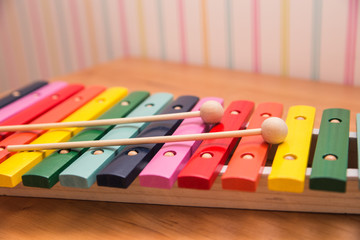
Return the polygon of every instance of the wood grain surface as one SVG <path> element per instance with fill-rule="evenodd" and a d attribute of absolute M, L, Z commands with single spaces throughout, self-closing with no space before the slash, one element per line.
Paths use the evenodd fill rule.
<path fill-rule="evenodd" d="M 164 206 L 69 200 L 13 197 L 0 197 L 0 239 L 194 239 L 360 239 L 360 215 L 297 213 L 209 208 Z M 124 86 L 131 90 L 146 90 L 152 92 L 169 92 L 175 95 L 215 96 L 224 98 L 226 107 L 231 100 L 251 100 L 256 103 L 272 101 L 283 103 L 286 111 L 292 105 L 310 105 L 317 108 L 315 127 L 319 127 L 322 110 L 326 108 L 343 107 L 351 110 L 351 131 L 356 131 L 355 115 L 360 112 L 360 88 L 279 77 L 259 75 L 225 70 L 132 59 L 126 59 L 103 64 L 81 72 L 52 79 L 50 81 L 61 80 L 73 83 L 83 83 L 87 85 Z"/>

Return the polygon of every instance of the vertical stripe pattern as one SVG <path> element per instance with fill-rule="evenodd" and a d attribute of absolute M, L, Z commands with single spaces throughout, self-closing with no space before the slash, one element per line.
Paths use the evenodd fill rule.
<path fill-rule="evenodd" d="M 207 66 L 209 65 L 209 61 L 208 46 L 208 32 L 207 27 L 208 29 L 207 22 L 207 5 L 206 0 L 201 0 L 201 9 L 202 25 L 203 33 L 202 31 L 203 45 L 203 51 L 204 65 Z"/>
<path fill-rule="evenodd" d="M 77 1 L 69 1 L 70 6 L 70 10 L 72 26 L 73 30 L 72 34 L 75 44 L 76 53 L 76 57 L 78 64 L 79 68 L 83 69 L 85 66 L 84 54 L 83 49 L 83 41 L 81 33 L 80 23 L 79 21 Z"/>
<path fill-rule="evenodd" d="M 18 78 L 17 74 L 18 72 L 14 64 L 15 63 L 14 54 L 12 54 L 11 49 L 13 49 L 12 43 L 10 40 L 11 38 L 9 33 L 9 29 L 6 11 L 7 3 L 9 2 L 2 2 L 0 8 L 0 27 L 1 31 L 0 36 L 0 41 L 2 53 L 4 57 L 4 62 L 3 60 L 4 67 L 7 71 L 7 77 L 8 79 L 7 83 L 7 87 L 12 88 L 14 87 L 13 82 L 15 82 Z"/>
<path fill-rule="evenodd" d="M 91 57 L 92 61 L 91 62 L 95 63 L 95 64 L 99 62 L 99 58 L 97 50 L 97 45 L 94 28 L 94 22 L 93 15 L 92 11 L 93 11 L 92 5 L 91 5 L 89 0 L 86 0 L 84 3 L 84 8 L 88 31 L 88 36 L 85 36 L 89 39 L 90 45 L 90 49 Z"/>
<path fill-rule="evenodd" d="M 282 0 L 282 12 L 281 10 L 282 16 L 281 22 L 282 24 L 282 43 L 281 41 L 282 48 L 281 46 L 282 54 L 282 75 L 286 77 L 287 75 L 288 77 L 288 72 L 289 50 L 288 52 L 289 46 L 289 0 Z"/>
<path fill-rule="evenodd" d="M 57 40 L 54 33 L 54 28 L 53 30 L 54 23 L 52 17 L 52 11 L 50 7 L 51 2 L 42 0 L 40 5 L 41 9 L 42 17 L 41 21 L 44 23 L 44 34 L 45 40 L 48 46 L 49 64 L 51 64 L 53 72 L 53 74 L 58 74 L 61 72 L 59 62 L 58 50 L 56 44 L 57 46 Z M 46 21 L 43 20 L 46 19 Z"/>
<path fill-rule="evenodd" d="M 233 50 L 232 31 L 232 0 L 226 0 L 226 13 L 225 13 L 227 17 L 226 16 L 227 28 L 227 35 L 228 41 L 227 41 L 228 59 L 228 68 L 232 69 L 233 67 Z"/>
<path fill-rule="evenodd" d="M 123 0 L 119 0 L 118 5 L 119 3 L 119 9 L 120 25 L 120 29 L 122 37 L 123 48 L 123 52 L 125 57 L 129 56 L 128 36 L 127 31 L 127 26 L 125 14 L 124 4 Z"/>
<path fill-rule="evenodd" d="M 21 71 L 18 71 L 18 78 L 13 80 L 15 81 L 13 83 L 15 86 L 20 84 L 19 83 L 25 79 L 27 79 L 27 75 L 29 74 L 28 69 L 27 65 L 26 67 L 25 56 L 23 46 L 21 42 L 21 38 L 20 33 L 18 26 L 18 21 L 15 14 L 14 2 L 10 0 L 8 10 L 8 24 L 11 37 L 12 36 L 11 40 L 14 42 L 15 50 L 14 48 L 16 59 L 16 67 L 17 69 L 21 69 Z"/>
<path fill-rule="evenodd" d="M 143 12 L 143 7 L 142 0 L 137 0 L 137 11 L 139 26 L 140 45 L 141 52 L 141 56 L 145 58 L 147 55 L 146 45 L 145 26 Z"/>
<path fill-rule="evenodd" d="M 46 43 L 44 37 L 44 32 L 42 26 L 43 26 L 43 22 L 41 22 L 40 17 L 39 4 L 32 4 L 31 2 L 27 2 L 28 7 L 30 15 L 30 18 L 33 20 L 31 26 L 33 33 L 36 51 L 37 51 L 37 61 L 39 62 L 40 72 L 40 77 L 44 78 L 48 78 L 50 75 L 49 70 L 50 72 L 49 63 L 49 55 L 46 48 Z"/>
<path fill-rule="evenodd" d="M 105 33 L 106 49 L 108 58 L 112 59 L 114 58 L 114 54 L 112 50 L 112 38 L 110 30 L 111 30 L 111 27 L 110 27 L 112 23 L 110 21 L 108 11 L 108 7 L 109 1 L 104 1 L 103 4 L 101 4 L 102 17 L 103 21 L 103 26 L 107 26 L 104 29 Z"/>
<path fill-rule="evenodd" d="M 186 63 L 187 62 L 186 51 L 186 42 L 185 29 L 184 10 L 184 4 L 183 0 L 178 0 L 179 19 L 180 40 L 181 46 L 181 61 L 182 63 Z"/>
<path fill-rule="evenodd" d="M 259 44 L 260 36 L 260 31 L 259 10 L 259 0 L 253 0 L 252 4 L 252 12 L 253 20 L 252 18 L 253 32 L 252 36 L 253 44 L 253 72 L 258 73 L 260 72 L 260 42 Z"/>
<path fill-rule="evenodd" d="M 321 15 L 322 9 L 322 0 L 317 0 L 313 1 L 313 11 L 312 40 L 312 64 L 311 62 L 312 68 L 312 74 L 311 78 L 314 80 L 318 80 L 319 79 L 320 65 L 320 53 L 321 33 L 321 19 L 322 13 Z"/>
<path fill-rule="evenodd" d="M 356 74 L 358 61 L 357 56 L 360 42 L 357 38 L 359 29 L 359 0 L 333 0 L 329 1 L 319 0 L 304 0 L 304 4 L 288 0 L 255 0 L 240 3 L 232 0 L 152 0 L 146 3 L 142 0 L 114 0 L 102 1 L 90 0 L 78 1 L 70 0 L 58 1 L 36 0 L 30 1 L 19 0 L 15 1 L 0 1 L 0 66 L 2 82 L 0 89 L 2 91 L 21 86 L 28 82 L 43 78 L 48 78 L 80 70 L 93 65 L 120 57 L 129 57 L 158 58 L 164 60 L 224 67 L 232 69 L 293 77 L 307 78 L 316 81 L 330 81 L 350 85 L 360 85 L 360 74 Z M 301 25 L 301 32 L 307 33 L 305 41 L 294 40 Z M 308 12 L 312 14 L 311 19 L 304 24 L 297 23 L 302 15 L 307 16 Z M 332 54 L 327 54 L 329 47 L 337 50 Z M 335 40 L 325 35 L 330 33 L 336 36 Z M 310 72 L 300 71 L 307 65 Z M 342 10 L 342 20 L 337 13 Z M 333 70 L 330 64 L 337 65 Z M 307 54 L 298 55 L 302 51 Z"/>
<path fill-rule="evenodd" d="M 55 5 L 56 15 L 56 17 L 58 25 L 62 24 L 62 27 L 57 28 L 59 29 L 60 45 L 61 51 L 63 55 L 63 61 L 65 68 L 65 72 L 69 72 L 73 70 L 74 63 L 72 60 L 72 54 L 70 47 L 68 34 L 66 26 L 64 23 L 65 21 L 64 9 L 62 1 L 54 1 Z"/>
<path fill-rule="evenodd" d="M 349 0 L 348 13 L 347 39 L 345 61 L 345 72 L 344 83 L 348 85 L 354 85 L 355 64 L 356 50 L 356 42 L 357 30 L 358 18 L 359 4 L 359 0 Z"/>
<path fill-rule="evenodd" d="M 160 55 L 162 60 L 164 60 L 166 59 L 165 42 L 164 26 L 163 21 L 163 15 L 162 0 L 157 0 L 157 5 L 158 17 L 159 31 L 160 47 L 161 51 Z"/>

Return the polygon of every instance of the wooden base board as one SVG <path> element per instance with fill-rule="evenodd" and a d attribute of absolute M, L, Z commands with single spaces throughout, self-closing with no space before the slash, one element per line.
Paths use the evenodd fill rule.
<path fill-rule="evenodd" d="M 179 188 L 175 186 L 170 190 L 141 187 L 137 179 L 128 189 L 120 189 L 94 186 L 89 189 L 81 189 L 64 187 L 58 184 L 51 189 L 46 189 L 26 187 L 20 185 L 14 188 L 0 188 L 0 195 L 51 198 L 87 200 L 117 202 L 171 205 L 227 208 L 286 211 L 309 212 L 339 213 L 360 214 L 360 193 L 358 189 L 358 181 L 356 177 L 350 177 L 348 180 L 346 193 L 335 193 L 331 192 L 315 191 L 307 189 L 301 194 L 268 191 L 267 186 L 267 177 L 271 167 L 266 167 L 256 193 L 225 190 L 221 189 L 221 176 L 217 178 L 211 190 L 195 190 Z M 353 174 L 352 171 L 358 171 L 355 169 L 349 169 L 349 174 Z M 308 176 L 305 184 L 308 186 Z"/>
<path fill-rule="evenodd" d="M 347 172 L 347 188 L 346 193 L 339 193 L 320 191 L 316 191 L 308 189 L 311 168 L 308 168 L 306 173 L 305 190 L 302 194 L 270 191 L 267 187 L 267 177 L 271 171 L 271 167 L 264 167 L 263 173 L 258 186 L 257 192 L 253 193 L 227 190 L 223 190 L 221 186 L 221 173 L 217 178 L 211 190 L 197 190 L 178 188 L 176 185 L 170 190 L 141 187 L 137 178 L 134 182 L 128 189 L 111 188 L 94 186 L 88 189 L 84 189 L 64 187 L 58 183 L 51 189 L 47 189 L 26 187 L 21 184 L 14 188 L 0 188 L 0 195 L 9 196 L 35 197 L 86 200 L 152 204 L 225 208 L 284 211 L 309 212 L 338 213 L 360 214 L 360 192 L 358 186 L 358 168 L 350 168 Z M 349 151 L 349 165 L 357 165 L 357 154 L 356 139 L 354 133 L 351 133 Z M 269 162 L 272 159 L 276 149 L 271 149 L 269 156 Z M 316 141 L 313 141 L 310 152 L 314 151 Z M 314 132 L 313 140 L 316 139 L 316 129 Z M 226 166 L 223 167 L 222 173 L 226 171 Z M 310 163 L 311 161 L 312 154 L 310 154 Z"/>

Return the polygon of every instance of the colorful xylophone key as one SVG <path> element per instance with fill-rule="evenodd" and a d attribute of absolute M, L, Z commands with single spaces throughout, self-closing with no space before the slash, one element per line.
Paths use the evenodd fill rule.
<path fill-rule="evenodd" d="M 289 109 L 286 121 L 288 128 L 288 135 L 283 143 L 279 145 L 274 158 L 271 172 L 268 178 L 268 186 L 269 190 L 291 192 L 299 193 L 303 192 L 304 188 L 305 175 L 307 166 L 311 141 L 312 134 L 315 115 L 315 108 L 308 106 L 294 106 Z"/>
<path fill-rule="evenodd" d="M 8 94 L 0 99 L 0 108 L 1 108 L 19 99 L 44 86 L 49 83 L 45 82 L 47 81 L 36 81 L 20 88 L 12 91 Z"/>
<path fill-rule="evenodd" d="M 318 136 L 315 152 L 312 165 L 312 169 L 310 179 L 310 189 L 317 190 L 322 190 L 340 192 L 345 192 L 346 190 L 347 171 L 348 163 L 349 133 L 350 111 L 345 109 L 324 109 Z"/>
<path fill-rule="evenodd" d="M 122 150 L 125 146 L 112 146 L 104 148 L 91 148 L 85 152 L 80 156 L 68 167 L 64 171 L 60 173 L 59 178 L 61 186 L 84 188 L 90 188 L 96 181 L 96 174 L 112 161 L 117 153 Z M 151 116 L 156 114 L 163 110 L 172 99 L 174 95 L 167 93 L 157 93 L 152 95 L 133 110 L 127 117 Z M 137 123 L 121 124 L 117 125 L 101 138 L 101 140 L 107 140 L 119 138 L 131 138 L 136 136 L 150 123 L 144 122 Z"/>
<path fill-rule="evenodd" d="M 186 141 L 184 142 L 175 142 L 165 143 L 140 174 L 139 179 L 141 186 L 171 189 L 175 182 L 180 171 L 185 165 L 202 141 Z M 173 135 L 178 135 L 198 133 L 202 133 L 209 130 L 210 126 L 204 123 L 204 121 L 199 117 L 195 118 L 185 119 L 176 130 Z M 193 111 L 199 111 L 204 102 L 211 101 L 216 101 L 223 105 L 223 99 L 217 98 L 202 98 L 192 110 Z"/>
<path fill-rule="evenodd" d="M 45 157 L 52 153 L 53 150 L 48 151 L 26 152 L 21 152 L 12 156 L 0 165 L 0 186 L 5 187 L 13 187 L 21 182 L 21 176 L 37 164 Z M 87 121 L 96 118 L 107 110 L 121 99 L 127 94 L 127 89 L 119 87 L 117 88 L 110 88 L 72 114 L 63 121 Z M 59 129 L 48 131 L 30 143 L 33 144 L 51 142 L 60 142 L 69 140 L 71 136 L 81 131 L 81 128 L 67 128 L 65 129 Z"/>
<path fill-rule="evenodd" d="M 59 174 L 80 156 L 88 149 L 84 148 L 82 149 L 78 149 L 60 150 L 55 152 L 46 158 L 25 174 L 22 177 L 23 185 L 28 186 L 35 187 L 50 188 L 56 184 L 59 180 Z M 139 91 L 130 94 L 125 98 L 105 113 L 98 118 L 103 119 L 121 118 L 127 115 L 149 96 L 149 92 Z M 115 126 L 100 126 L 98 127 L 92 127 L 86 128 L 69 140 L 72 141 L 98 140 L 111 130 Z"/>
<path fill-rule="evenodd" d="M 97 176 L 97 182 L 99 186 L 126 188 L 129 186 L 145 167 L 146 165 L 153 157 L 163 145 L 163 143 L 158 144 L 142 144 L 125 147 L 115 158 L 112 162 L 101 171 Z M 138 137 L 147 137 L 171 135 L 183 120 L 168 120 L 166 121 L 154 122 L 150 124 L 140 133 Z M 162 111 L 162 114 L 167 114 L 190 111 L 199 100 L 197 97 L 191 96 L 182 96 L 174 101 Z"/>

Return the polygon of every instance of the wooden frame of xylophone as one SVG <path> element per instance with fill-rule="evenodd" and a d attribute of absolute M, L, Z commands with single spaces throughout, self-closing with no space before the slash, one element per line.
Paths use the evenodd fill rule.
<path fill-rule="evenodd" d="M 351 132 L 349 151 L 349 168 L 347 174 L 347 189 L 346 193 L 336 193 L 310 190 L 307 186 L 302 194 L 297 193 L 277 192 L 268 190 L 267 185 L 267 178 L 271 170 L 271 166 L 266 166 L 261 177 L 257 191 L 253 193 L 227 190 L 223 190 L 221 186 L 221 173 L 217 178 L 213 186 L 210 190 L 198 190 L 179 188 L 175 185 L 171 190 L 151 188 L 143 187 L 139 185 L 138 179 L 127 189 L 123 189 L 100 187 L 94 185 L 88 189 L 76 189 L 64 187 L 58 183 L 51 189 L 33 188 L 25 187 L 21 184 L 14 188 L 0 188 L 0 195 L 9 196 L 52 198 L 86 200 L 133 203 L 154 204 L 209 207 L 248 209 L 308 212 L 343 213 L 360 214 L 360 192 L 358 188 L 358 178 L 357 169 L 353 168 L 357 158 L 356 141 L 355 134 Z M 315 145 L 314 140 L 318 134 L 315 128 L 311 148 L 313 153 Z M 308 187 L 310 169 L 308 167 L 305 183 Z M 268 160 L 270 163 L 274 153 L 274 149 L 271 149 Z M 224 166 L 221 172 L 226 171 L 226 166 Z"/>
<path fill-rule="evenodd" d="M 357 157 L 356 134 L 350 133 L 349 156 L 349 167 L 347 171 L 347 189 L 346 193 L 338 193 L 309 190 L 307 186 L 302 194 L 297 193 L 277 192 L 268 190 L 267 185 L 267 178 L 272 169 L 270 165 L 276 151 L 275 147 L 271 148 L 268 157 L 267 165 L 265 166 L 256 192 L 252 193 L 228 190 L 223 190 L 221 186 L 221 173 L 225 172 L 227 166 L 224 166 L 220 174 L 216 179 L 213 186 L 210 190 L 198 190 L 179 188 L 175 185 L 171 190 L 141 187 L 137 178 L 129 188 L 125 189 L 99 187 L 94 185 L 88 189 L 78 189 L 62 187 L 59 183 L 50 189 L 36 188 L 32 188 L 26 187 L 20 184 L 14 188 L 0 188 L 0 195 L 7 196 L 38 197 L 103 201 L 170 205 L 193 206 L 267 210 L 294 211 L 339 213 L 360 213 L 360 193 L 358 189 Z M 315 129 L 313 133 L 309 162 L 310 166 L 316 142 L 318 131 Z M 305 185 L 308 186 L 309 177 L 311 168 L 307 168 Z"/>

